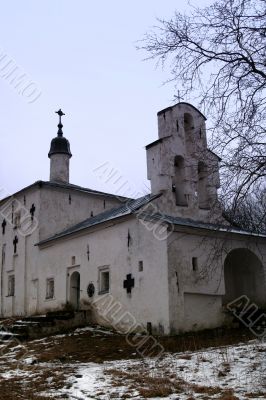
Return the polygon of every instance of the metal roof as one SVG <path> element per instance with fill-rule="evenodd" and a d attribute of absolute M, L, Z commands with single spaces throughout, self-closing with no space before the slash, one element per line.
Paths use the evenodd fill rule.
<path fill-rule="evenodd" d="M 200 221 L 189 219 L 187 218 L 175 217 L 159 213 L 155 213 L 151 214 L 147 212 L 148 213 L 142 213 L 138 216 L 141 218 L 153 221 L 160 221 L 171 224 L 175 226 L 180 226 L 196 228 L 222 232 L 234 233 L 238 234 L 254 236 L 259 237 L 266 238 L 266 234 L 247 231 L 234 227 L 231 225 L 216 224 L 212 223 L 207 223 Z"/>
<path fill-rule="evenodd" d="M 129 198 L 122 196 L 99 191 L 91 189 L 68 183 L 59 182 L 51 181 L 43 181 L 39 180 L 28 186 L 0 200 L 0 204 L 4 202 L 11 197 L 23 192 L 29 189 L 36 187 L 41 188 L 45 186 L 53 188 L 59 188 L 68 190 L 72 190 L 82 192 L 99 196 L 115 198 L 122 201 L 127 201 L 130 199 Z"/>
<path fill-rule="evenodd" d="M 164 139 L 167 139 L 173 136 L 171 135 L 170 135 L 160 138 L 153 142 L 145 146 L 146 150 L 158 144 L 158 143 L 162 143 Z"/>
<path fill-rule="evenodd" d="M 41 245 L 55 240 L 78 232 L 97 225 L 129 215 L 136 213 L 140 209 L 152 201 L 161 196 L 161 194 L 150 194 L 134 200 L 130 200 L 119 207 L 114 208 L 87 219 L 53 236 L 43 240 L 35 245 Z M 195 228 L 220 232 L 226 232 L 236 234 L 246 235 L 266 238 L 266 235 L 242 230 L 228 225 L 210 223 L 184 218 L 171 216 L 160 213 L 152 213 L 144 211 L 138 213 L 138 217 L 145 220 L 154 221 L 158 221 L 176 226 Z"/>
<path fill-rule="evenodd" d="M 114 208 L 110 210 L 108 210 L 93 217 L 91 217 L 51 237 L 43 240 L 36 244 L 40 245 L 60 238 L 80 231 L 99 224 L 115 219 L 132 214 L 153 200 L 159 197 L 162 194 L 150 194 L 145 196 L 144 196 L 135 200 L 131 199 L 119 207 Z"/>

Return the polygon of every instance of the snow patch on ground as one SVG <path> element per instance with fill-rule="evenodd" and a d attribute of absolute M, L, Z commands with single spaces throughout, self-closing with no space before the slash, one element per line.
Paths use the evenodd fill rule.
<path fill-rule="evenodd" d="M 41 379 L 45 384 L 35 395 L 50 396 L 54 399 L 103 400 L 115 399 L 116 400 L 128 398 L 138 400 L 145 399 L 141 394 L 142 389 L 149 389 L 151 382 L 161 382 L 165 381 L 173 383 L 173 393 L 165 396 L 150 397 L 151 400 L 186 400 L 191 399 L 200 400 L 205 398 L 216 400 L 221 399 L 221 393 L 229 389 L 240 400 L 248 400 L 247 395 L 254 400 L 266 399 L 266 341 L 254 340 L 244 344 L 205 349 L 200 351 L 177 353 L 165 353 L 160 359 L 149 358 L 114 361 L 110 361 L 102 363 L 83 362 L 63 363 L 59 361 L 47 362 L 38 362 L 38 355 L 36 351 L 15 343 L 8 349 L 0 345 L 0 384 L 5 381 L 12 388 L 12 379 L 17 378 L 26 384 L 30 381 Z M 57 335 L 35 340 L 27 343 L 36 343 L 39 350 L 44 352 L 54 345 L 60 346 L 60 338 L 70 335 L 75 336 L 89 331 L 96 335 L 102 335 L 107 340 L 106 335 L 114 333 L 97 327 L 78 328 L 72 334 Z M 57 377 L 62 377 L 58 386 Z M 176 385 L 180 381 L 180 386 Z"/>
<path fill-rule="evenodd" d="M 74 375 L 67 378 L 65 387 L 56 394 L 69 396 L 65 398 L 73 399 L 88 400 L 92 399 L 107 400 L 111 398 L 122 399 L 126 395 L 133 399 L 142 399 L 129 378 L 122 379 L 120 385 L 113 385 L 112 376 L 108 371 L 133 372 L 159 379 L 171 376 L 175 376 L 187 384 L 185 393 L 174 393 L 166 397 L 155 397 L 151 400 L 164 399 L 176 399 L 185 400 L 192 396 L 196 399 L 204 398 L 195 391 L 195 385 L 214 388 L 218 387 L 222 390 L 232 389 L 237 398 L 246 400 L 246 393 L 260 393 L 259 397 L 253 397 L 261 400 L 266 398 L 266 342 L 255 341 L 243 345 L 209 349 L 202 351 L 171 354 L 167 354 L 161 359 L 157 361 L 153 359 L 113 361 L 100 364 L 90 363 L 79 365 Z M 220 399 L 220 394 L 208 394 L 209 399 Z M 49 392 L 45 394 L 57 395 Z"/>

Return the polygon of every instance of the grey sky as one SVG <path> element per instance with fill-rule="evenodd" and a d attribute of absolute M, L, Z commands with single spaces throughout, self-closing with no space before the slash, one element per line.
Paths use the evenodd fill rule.
<path fill-rule="evenodd" d="M 70 140 L 72 155 L 70 170 L 70 182 L 85 186 L 115 193 L 119 187 L 104 181 L 93 170 L 105 163 L 117 170 L 132 192 L 142 192 L 146 182 L 146 162 L 144 146 L 157 138 L 157 127 L 156 112 L 172 104 L 173 92 L 172 85 L 162 86 L 162 82 L 168 78 L 167 71 L 155 70 L 154 63 L 142 61 L 145 55 L 136 49 L 136 43 L 152 25 L 156 24 L 156 17 L 170 17 L 175 9 L 185 10 L 188 3 L 184 0 L 153 0 L 128 2 L 120 0 L 95 2 L 82 0 L 74 1 L 63 0 L 29 1 L 1 1 L 0 30 L 0 61 L 3 53 L 12 59 L 19 72 L 25 72 L 41 91 L 40 97 L 31 104 L 7 80 L 0 77 L 0 144 L 1 148 L 0 169 L 0 187 L 11 193 L 39 179 L 49 180 L 49 160 L 47 156 L 51 139 L 57 134 L 57 115 L 54 113 L 60 106 L 66 114 L 63 120 L 64 135 Z M 198 4 L 205 5 L 211 1 L 201 0 Z"/>

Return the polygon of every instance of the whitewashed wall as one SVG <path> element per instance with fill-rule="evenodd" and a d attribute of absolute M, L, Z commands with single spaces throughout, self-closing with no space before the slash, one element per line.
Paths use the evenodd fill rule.
<path fill-rule="evenodd" d="M 264 275 L 260 281 L 261 287 L 256 290 L 261 292 L 261 288 L 265 288 L 264 297 L 261 302 L 266 305 L 266 252 L 265 239 L 261 239 L 251 238 L 245 235 L 239 235 L 227 233 L 224 235 L 217 232 L 210 232 L 206 234 L 206 231 L 180 228 L 180 232 L 174 232 L 168 239 L 169 275 L 169 296 L 170 310 L 171 332 L 176 333 L 184 331 L 212 328 L 223 325 L 226 322 L 227 318 L 222 309 L 223 301 L 223 296 L 225 295 L 224 264 L 227 255 L 234 249 L 248 249 L 257 256 L 263 265 Z M 193 271 L 192 261 L 192 257 L 197 257 L 198 267 L 198 271 Z"/>
<path fill-rule="evenodd" d="M 88 308 L 91 301 L 99 299 L 102 295 L 98 295 L 99 287 L 99 267 L 110 266 L 110 294 L 123 305 L 124 309 L 132 314 L 136 320 L 146 328 L 147 322 L 151 322 L 154 332 L 159 330 L 169 333 L 169 325 L 168 283 L 167 274 L 167 245 L 166 240 L 162 241 L 157 240 L 153 235 L 134 215 L 129 220 L 106 227 L 101 226 L 96 230 L 78 237 L 57 242 L 46 248 L 42 248 L 40 252 L 40 262 L 42 266 L 40 270 L 40 298 L 39 311 L 43 312 L 48 309 L 52 308 L 56 309 L 62 307 L 68 299 L 68 281 L 72 272 L 79 271 L 81 278 L 81 308 Z M 48 277 L 55 277 L 55 299 L 46 301 L 44 292 L 45 282 Z M 135 280 L 135 285 L 132 289 L 132 293 L 128 295 L 122 284 L 130 272 Z M 96 289 L 95 296 L 90 300 L 87 294 L 87 287 L 90 282 L 94 284 Z M 139 271 L 138 262 L 143 260 L 143 272 Z M 76 259 L 76 265 L 71 265 L 73 255 Z M 87 255 L 88 244 L 90 252 L 89 261 Z M 128 232 L 131 238 L 128 248 Z"/>
<path fill-rule="evenodd" d="M 3 254 L 0 254 L 0 293 L 0 315 L 4 316 L 21 315 L 31 315 L 37 313 L 39 309 L 40 294 L 44 289 L 41 285 L 39 277 L 40 270 L 46 266 L 40 263 L 39 248 L 34 245 L 39 241 L 55 234 L 71 225 L 78 223 L 91 216 L 91 211 L 95 215 L 101 212 L 122 204 L 118 199 L 107 196 L 101 196 L 93 195 L 83 192 L 53 188 L 43 185 L 42 187 L 34 186 L 24 190 L 16 194 L 6 201 L 1 203 L 0 212 L 0 251 L 3 252 L 3 247 L 5 244 L 5 249 L 4 266 L 3 263 Z M 21 211 L 21 226 L 16 229 L 11 221 L 12 203 L 14 204 L 14 218 L 17 211 Z M 15 296 L 8 296 L 8 275 L 15 275 Z M 31 217 L 29 212 L 33 203 L 35 207 L 34 221 L 31 223 Z M 14 256 L 14 250 L 13 241 L 15 236 L 18 237 L 17 252 Z M 7 222 L 5 233 L 3 236 L 1 225 L 4 218 Z M 69 204 L 69 194 L 71 197 L 71 204 Z"/>

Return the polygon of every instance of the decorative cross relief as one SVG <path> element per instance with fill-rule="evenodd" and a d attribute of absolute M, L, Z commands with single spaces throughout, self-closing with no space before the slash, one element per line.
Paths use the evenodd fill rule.
<path fill-rule="evenodd" d="M 3 236 L 5 233 L 5 229 L 7 224 L 5 218 L 2 223 L 2 232 Z"/>
<path fill-rule="evenodd" d="M 123 287 L 127 290 L 127 293 L 131 293 L 131 290 L 134 286 L 134 278 L 132 278 L 132 274 L 127 274 L 126 279 L 123 283 Z"/>
<path fill-rule="evenodd" d="M 14 253 L 17 253 L 17 250 L 18 238 L 16 235 L 13 241 L 14 251 Z"/>
<path fill-rule="evenodd" d="M 90 259 L 90 248 L 88 243 L 87 245 L 87 256 L 88 262 Z"/>
<path fill-rule="evenodd" d="M 128 229 L 127 241 L 127 245 L 128 249 L 131 243 L 131 239 L 132 241 L 131 237 L 130 232 Z"/>

